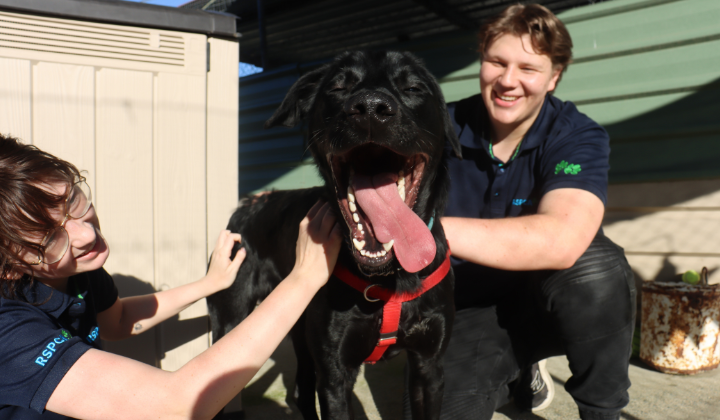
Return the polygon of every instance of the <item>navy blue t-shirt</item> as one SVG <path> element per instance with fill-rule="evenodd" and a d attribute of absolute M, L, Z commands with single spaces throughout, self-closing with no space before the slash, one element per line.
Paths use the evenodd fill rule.
<path fill-rule="evenodd" d="M 111 277 L 103 268 L 69 277 L 67 294 L 59 292 L 37 281 L 23 291 L 24 299 L 0 299 L 0 390 L 0 420 L 66 419 L 66 417 L 45 410 L 45 405 L 61 380 L 78 358 L 91 348 L 100 348 L 99 331 L 96 320 L 97 314 L 111 307 L 117 299 L 118 291 Z"/>
<path fill-rule="evenodd" d="M 488 134 L 490 128 L 487 111 L 481 96 L 477 95 L 447 106 L 462 148 L 462 160 L 450 153 L 448 164 L 452 184 L 445 216 L 493 219 L 536 214 L 540 199 L 551 190 L 562 188 L 576 188 L 592 192 L 606 204 L 609 163 L 609 137 L 602 127 L 579 111 L 572 102 L 564 102 L 551 95 L 547 95 L 538 116 L 510 160 L 504 163 L 493 156 Z M 523 278 L 522 273 L 493 269 L 453 258 L 453 264 L 456 280 L 456 306 L 460 308 L 477 305 L 492 304 L 497 295 L 493 288 L 508 290 L 508 285 Z"/>

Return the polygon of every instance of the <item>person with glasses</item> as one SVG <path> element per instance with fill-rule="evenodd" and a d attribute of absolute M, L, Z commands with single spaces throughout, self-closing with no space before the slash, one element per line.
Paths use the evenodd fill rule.
<path fill-rule="evenodd" d="M 205 277 L 192 283 L 150 295 L 120 298 L 111 276 L 102 267 L 110 253 L 91 199 L 92 193 L 85 179 L 74 165 L 17 140 L 0 135 L 0 420 L 58 419 L 211 418 L 246 385 L 293 326 L 319 288 L 327 282 L 336 261 L 341 239 L 334 215 L 327 204 L 317 203 L 301 223 L 296 245 L 296 263 L 292 272 L 249 317 L 223 338 L 175 372 L 169 372 L 100 350 L 100 339 L 118 340 L 140 333 L 180 312 L 194 302 L 231 285 L 245 256 L 243 248 L 231 260 L 231 249 L 242 238 L 225 230 L 219 237 Z"/>

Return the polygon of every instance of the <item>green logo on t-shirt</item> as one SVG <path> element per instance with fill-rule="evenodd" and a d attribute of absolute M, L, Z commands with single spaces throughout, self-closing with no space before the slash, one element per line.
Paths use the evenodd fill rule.
<path fill-rule="evenodd" d="M 578 164 L 570 164 L 564 160 L 557 164 L 555 170 L 555 174 L 562 172 L 568 174 L 575 175 L 581 171 L 581 166 Z"/>
<path fill-rule="evenodd" d="M 62 328 L 61 333 L 66 339 L 68 339 L 72 338 L 72 336 L 69 332 Z"/>

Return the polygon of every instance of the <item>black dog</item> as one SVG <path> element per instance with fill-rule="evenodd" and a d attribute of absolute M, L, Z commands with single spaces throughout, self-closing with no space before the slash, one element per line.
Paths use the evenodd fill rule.
<path fill-rule="evenodd" d="M 459 155 L 460 147 L 436 81 L 416 57 L 404 52 L 353 52 L 340 55 L 335 60 L 301 77 L 292 87 L 280 107 L 266 123 L 266 128 L 281 125 L 292 127 L 302 119 L 309 121 L 309 146 L 326 186 L 304 190 L 282 191 L 245 199 L 232 217 L 227 228 L 242 235 L 248 254 L 233 286 L 207 299 L 215 341 L 248 316 L 258 300 L 264 298 L 293 269 L 299 222 L 319 197 L 333 204 L 336 213 L 342 216 L 346 246 L 341 251 L 337 264 L 372 287 L 355 290 L 334 275 L 318 293 L 291 332 L 298 363 L 296 400 L 305 419 L 317 419 L 314 397 L 316 384 L 323 419 L 352 419 L 350 401 L 359 366 L 374 352 L 379 342 L 387 350 L 382 357 L 387 359 L 406 349 L 410 366 L 409 389 L 414 419 L 438 419 L 444 384 L 441 357 L 449 341 L 454 312 L 452 271 L 447 272 L 448 246 L 439 219 L 443 212 L 449 181 L 444 161 L 451 149 Z M 385 327 L 391 333 L 380 335 L 381 320 L 391 317 L 383 301 L 372 301 L 381 291 L 410 294 L 423 288 L 423 280 L 441 267 L 438 284 L 420 296 L 402 304 L 399 325 Z"/>

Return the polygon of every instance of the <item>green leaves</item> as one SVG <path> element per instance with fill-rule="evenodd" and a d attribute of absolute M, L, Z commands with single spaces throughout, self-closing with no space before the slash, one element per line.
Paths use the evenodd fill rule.
<path fill-rule="evenodd" d="M 555 170 L 555 174 L 562 172 L 566 174 L 575 175 L 581 171 L 581 166 L 578 164 L 571 164 L 564 160 L 557 164 Z"/>

